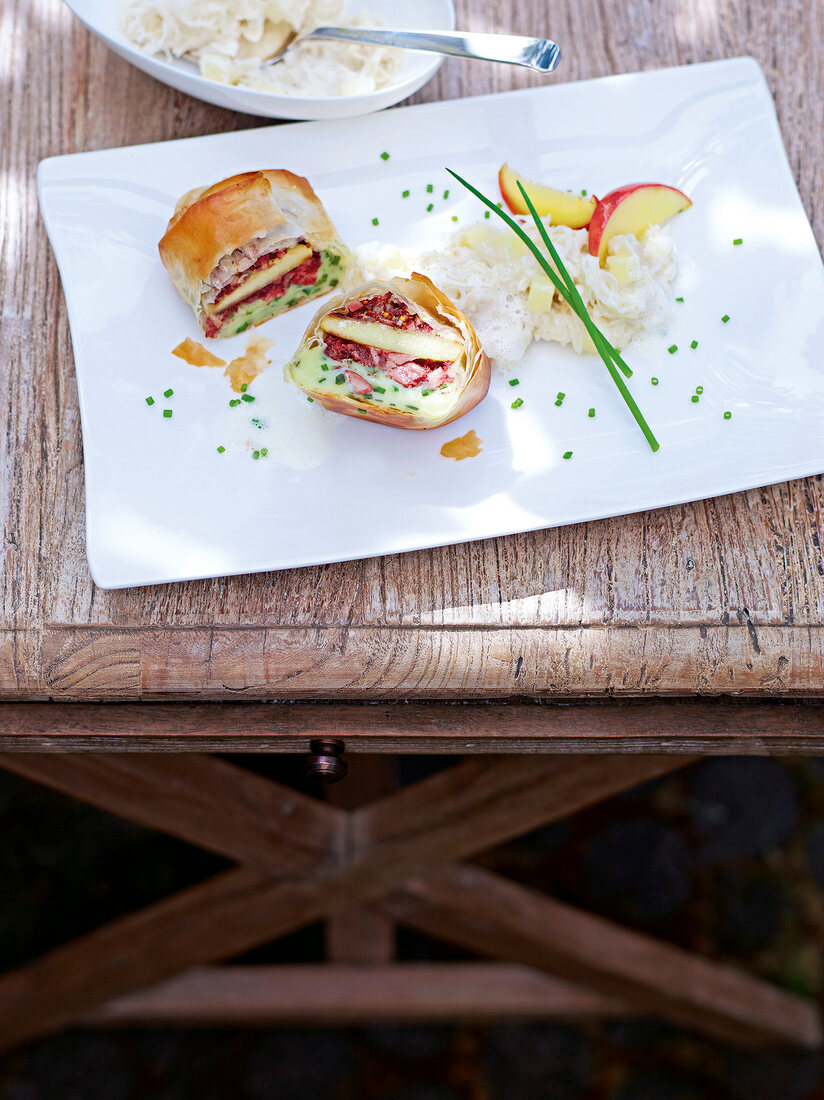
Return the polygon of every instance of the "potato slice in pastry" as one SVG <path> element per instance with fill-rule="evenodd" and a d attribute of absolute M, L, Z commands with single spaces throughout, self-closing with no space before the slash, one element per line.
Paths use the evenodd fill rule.
<path fill-rule="evenodd" d="M 284 377 L 329 410 L 397 428 L 425 430 L 452 422 L 473 408 L 487 395 L 490 378 L 490 363 L 470 322 L 428 278 L 415 272 L 409 279 L 394 278 L 386 282 L 371 282 L 324 305 L 309 325 L 300 348 L 284 369 Z"/>
<path fill-rule="evenodd" d="M 350 258 L 323 206 L 306 179 L 283 169 L 241 173 L 208 187 L 192 190 L 180 199 L 159 246 L 160 256 L 182 298 L 192 306 L 201 331 L 208 337 L 232 336 L 335 288 Z"/>

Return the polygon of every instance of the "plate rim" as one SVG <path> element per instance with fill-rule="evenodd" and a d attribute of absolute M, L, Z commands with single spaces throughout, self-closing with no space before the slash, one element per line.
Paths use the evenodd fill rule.
<path fill-rule="evenodd" d="M 328 109 L 349 105 L 364 109 L 352 113 L 356 116 L 371 111 L 377 98 L 383 99 L 390 97 L 381 109 L 405 99 L 433 78 L 445 60 L 445 55 L 433 55 L 431 61 L 417 73 L 374 91 L 345 96 L 296 96 L 226 84 L 202 76 L 195 67 L 191 71 L 178 69 L 155 55 L 143 51 L 124 36 L 114 38 L 78 12 L 77 5 L 83 0 L 63 0 L 71 13 L 88 31 L 96 36 L 110 49 L 129 63 L 167 86 L 177 88 L 177 84 L 171 83 L 164 74 L 180 74 L 181 79 L 191 82 L 210 96 L 183 90 L 194 98 L 240 112 L 240 108 L 227 107 L 223 104 L 216 104 L 213 96 L 232 96 L 240 101 L 248 99 L 250 103 L 280 105 L 284 107 L 309 104 Z M 449 29 L 454 30 L 456 18 L 454 0 L 437 0 L 447 7 Z M 267 114 L 257 116 L 292 119 L 293 115 Z M 331 116 L 308 117 L 299 121 L 319 121 Z M 253 111 L 247 106 L 248 113 L 259 113 Z"/>

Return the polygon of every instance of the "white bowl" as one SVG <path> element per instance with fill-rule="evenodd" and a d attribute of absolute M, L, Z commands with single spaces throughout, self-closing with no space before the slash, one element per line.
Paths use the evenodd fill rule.
<path fill-rule="evenodd" d="M 374 92 L 354 95 L 305 97 L 254 90 L 220 83 L 200 76 L 196 65 L 183 61 L 166 61 L 143 52 L 124 35 L 119 22 L 120 4 L 114 0 L 66 0 L 67 5 L 82 22 L 114 51 L 141 70 L 176 89 L 218 106 L 259 116 L 300 120 L 336 119 L 364 115 L 392 105 L 413 94 L 433 76 L 443 62 L 443 56 L 407 51 L 398 81 Z M 399 29 L 452 30 L 455 24 L 453 0 L 364 0 L 364 5 L 385 26 Z"/>

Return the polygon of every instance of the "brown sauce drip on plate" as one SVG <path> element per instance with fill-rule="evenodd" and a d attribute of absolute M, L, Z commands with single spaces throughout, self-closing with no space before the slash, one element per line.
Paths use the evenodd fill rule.
<path fill-rule="evenodd" d="M 197 367 L 222 367 L 226 365 L 225 361 L 212 354 L 206 347 L 187 336 L 177 347 L 173 349 L 172 354 Z"/>
<path fill-rule="evenodd" d="M 229 377 L 232 389 L 238 393 L 243 392 L 243 386 L 249 384 L 271 364 L 265 354 L 272 345 L 273 341 L 260 337 L 250 341 L 244 354 L 231 361 L 224 372 L 225 376 Z"/>
<path fill-rule="evenodd" d="M 477 456 L 482 450 L 482 441 L 473 429 L 464 435 L 445 443 L 440 450 L 442 456 L 460 461 L 464 459 Z"/>

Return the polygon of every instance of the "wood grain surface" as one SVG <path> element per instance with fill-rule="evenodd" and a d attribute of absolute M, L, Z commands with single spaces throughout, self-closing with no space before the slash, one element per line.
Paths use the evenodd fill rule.
<path fill-rule="evenodd" d="M 414 753 L 484 755 L 502 753 L 533 754 L 566 754 L 639 753 L 712 755 L 741 754 L 824 755 L 824 705 L 818 702 L 683 699 L 545 705 L 537 702 L 275 703 L 204 703 L 172 704 L 8 703 L 0 708 L 0 752 L 7 754 L 257 752 L 306 753 L 312 737 L 336 737 L 345 740 L 346 755 Z M 354 763 L 342 789 L 358 781 L 363 758 Z"/>
<path fill-rule="evenodd" d="M 735 970 L 572 907 L 474 866 L 447 867 L 407 884 L 383 906 L 401 921 L 412 921 L 415 927 L 481 954 L 544 969 L 559 977 L 624 1001 L 643 1013 L 652 1013 L 730 1042 L 766 1043 L 787 1042 L 815 1048 L 821 1045 L 821 1021 L 817 1006 Z"/>
<path fill-rule="evenodd" d="M 641 696 L 739 693 L 761 696 L 824 695 L 824 574 L 821 477 L 666 510 L 392 557 L 270 574 L 112 592 L 95 589 L 85 563 L 82 447 L 70 337 L 59 277 L 37 209 L 34 172 L 44 156 L 258 126 L 260 121 L 203 104 L 142 75 L 88 34 L 59 0 L 4 0 L 0 14 L 0 227 L 0 520 L 4 532 L 0 580 L 0 698 L 40 700 L 412 698 Z M 775 97 L 789 158 L 820 244 L 824 237 L 824 5 L 806 0 L 577 0 L 457 0 L 458 23 L 469 28 L 552 34 L 565 50 L 557 81 L 747 54 L 758 58 Z M 413 101 L 442 99 L 535 84 L 540 79 L 511 68 L 449 61 Z"/>
<path fill-rule="evenodd" d="M 633 1010 L 624 1003 L 517 963 L 413 963 L 369 966 L 312 964 L 244 967 L 236 966 L 199 968 L 150 989 L 116 999 L 81 1021 L 92 1026 L 271 1026 L 290 1023 L 342 1025 L 369 1022 L 484 1020 L 533 1018 L 574 1020 L 630 1016 Z"/>

